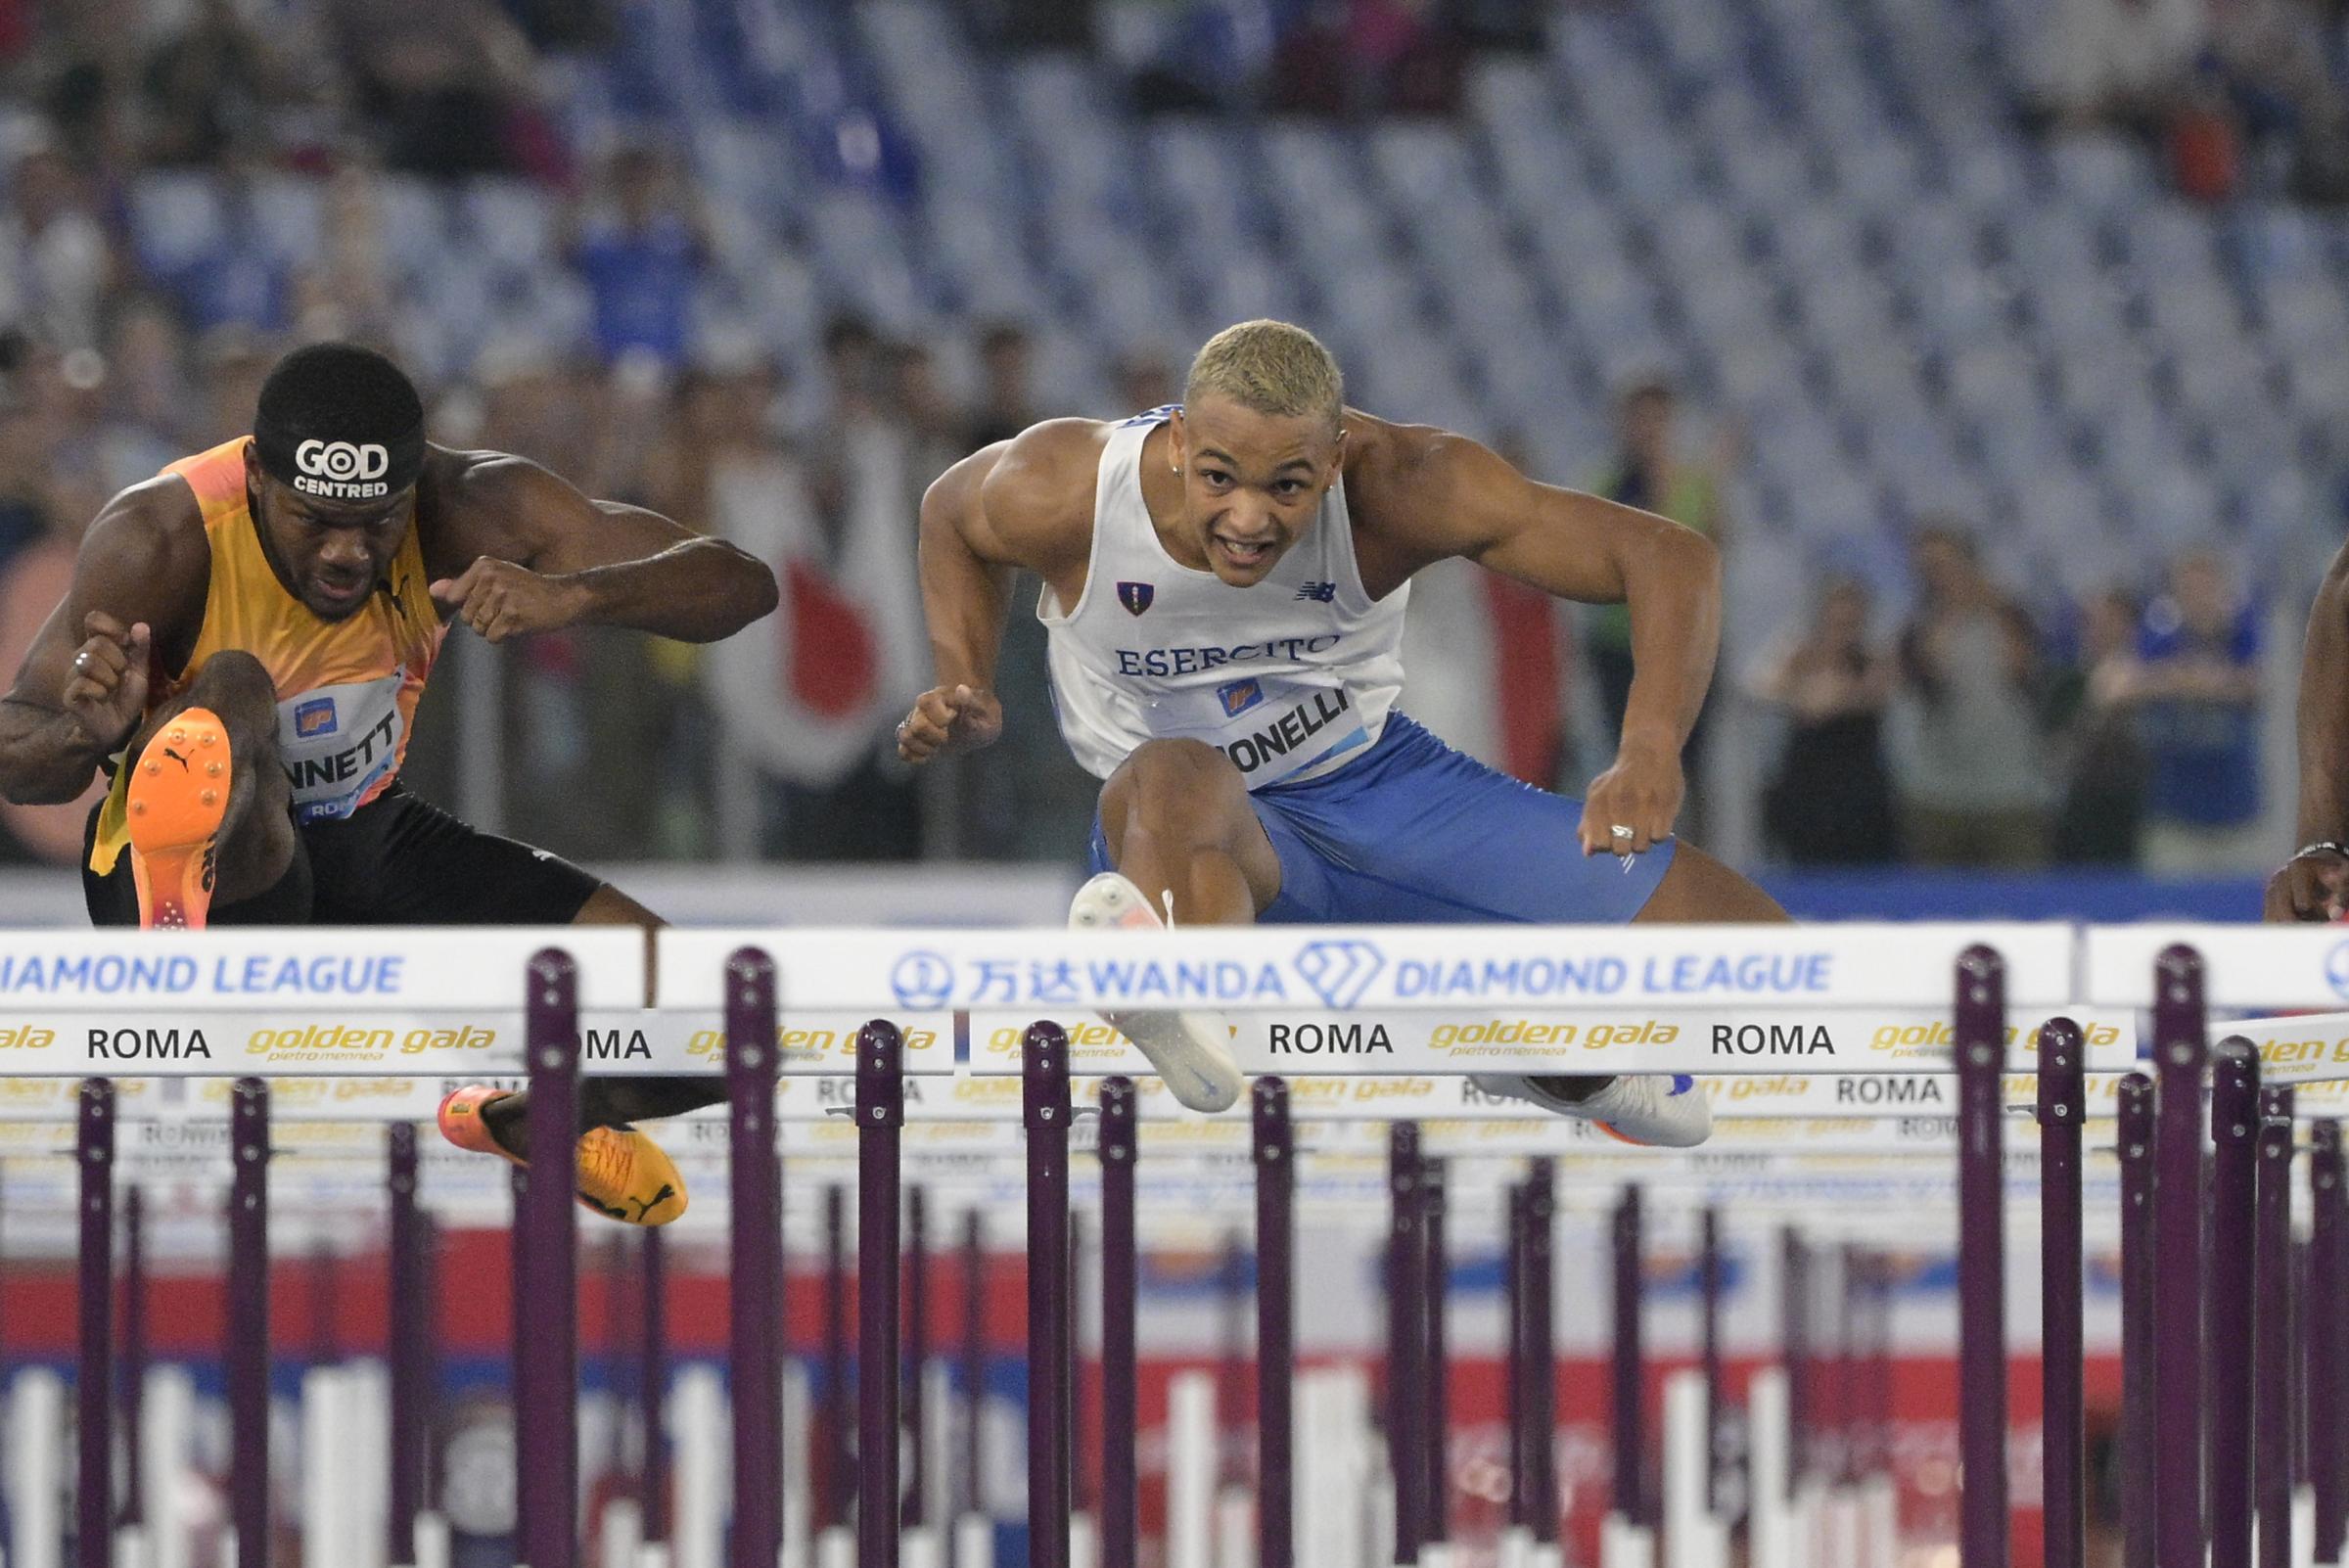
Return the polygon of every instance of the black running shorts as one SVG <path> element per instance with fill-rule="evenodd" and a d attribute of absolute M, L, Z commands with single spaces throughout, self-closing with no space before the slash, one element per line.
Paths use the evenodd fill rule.
<path fill-rule="evenodd" d="M 558 925 L 572 923 L 600 882 L 582 869 L 547 852 L 476 829 L 394 784 L 346 818 L 322 820 L 298 827 L 299 850 L 286 875 L 266 893 L 210 910 L 212 925 Z M 96 926 L 136 926 L 140 921 L 127 850 L 105 877 L 88 869 L 88 851 L 98 813 L 94 808 L 85 835 L 82 874 L 89 916 Z"/>

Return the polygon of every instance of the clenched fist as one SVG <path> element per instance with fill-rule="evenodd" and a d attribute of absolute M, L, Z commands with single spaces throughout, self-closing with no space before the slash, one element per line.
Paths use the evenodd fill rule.
<path fill-rule="evenodd" d="M 1686 788 L 1678 752 L 1663 748 L 1625 747 L 1614 764 L 1592 781 L 1586 799 L 1579 836 L 1586 854 L 1641 853 L 1669 838 Z"/>
<path fill-rule="evenodd" d="M 84 617 L 85 641 L 73 656 L 69 674 L 61 693 L 62 706 L 87 735 L 111 750 L 125 740 L 145 713 L 150 685 L 151 629 L 145 622 L 126 626 L 109 615 L 93 611 Z"/>
<path fill-rule="evenodd" d="M 514 637 L 561 629 L 576 623 L 588 609 L 588 590 L 569 578 L 545 576 L 512 563 L 482 556 L 457 578 L 437 580 L 428 586 L 432 598 L 487 642 L 495 643 Z"/>
<path fill-rule="evenodd" d="M 2272 877 L 2266 889 L 2264 918 L 2269 921 L 2322 922 L 2337 918 L 2341 913 L 2345 892 L 2349 892 L 2349 855 L 2335 846 L 2318 843 L 2301 851 Z"/>
<path fill-rule="evenodd" d="M 978 749 L 991 744 L 1002 734 L 1003 718 L 1000 702 L 990 692 L 965 684 L 936 687 L 920 695 L 908 716 L 898 725 L 896 733 L 899 757 L 918 765 L 944 752 Z"/>

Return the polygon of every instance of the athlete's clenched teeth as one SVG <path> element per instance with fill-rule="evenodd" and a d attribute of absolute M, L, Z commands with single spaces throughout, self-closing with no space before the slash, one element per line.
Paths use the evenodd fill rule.
<path fill-rule="evenodd" d="M 1247 543 L 1219 532 L 1212 536 L 1215 543 L 1234 565 L 1242 567 L 1252 567 L 1260 564 L 1271 553 L 1272 543 L 1270 539 Z"/>

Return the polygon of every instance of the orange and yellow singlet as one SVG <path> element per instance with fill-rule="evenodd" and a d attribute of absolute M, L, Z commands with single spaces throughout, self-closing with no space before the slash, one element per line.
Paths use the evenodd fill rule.
<path fill-rule="evenodd" d="M 249 438 L 240 438 L 166 467 L 189 484 L 198 501 L 211 555 L 205 620 L 189 660 L 150 695 L 150 711 L 187 688 L 213 654 L 237 649 L 260 661 L 278 693 L 278 745 L 299 821 L 346 816 L 390 786 L 402 761 L 416 707 L 445 631 L 429 593 L 419 541 L 412 528 L 390 568 L 387 584 L 356 613 L 340 623 L 323 622 L 283 587 L 264 555 L 248 503 L 244 456 Z M 101 814 L 89 864 L 99 875 L 111 871 L 125 843 L 125 773 L 118 772 Z"/>

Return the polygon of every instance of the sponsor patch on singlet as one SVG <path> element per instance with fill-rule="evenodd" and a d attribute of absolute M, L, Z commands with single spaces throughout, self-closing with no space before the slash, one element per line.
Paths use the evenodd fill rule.
<path fill-rule="evenodd" d="M 348 816 L 367 794 L 391 773 L 398 761 L 404 722 L 397 701 L 403 677 L 395 673 L 372 681 L 315 688 L 279 702 L 278 736 L 281 760 L 292 787 L 298 821 L 306 822 Z"/>

